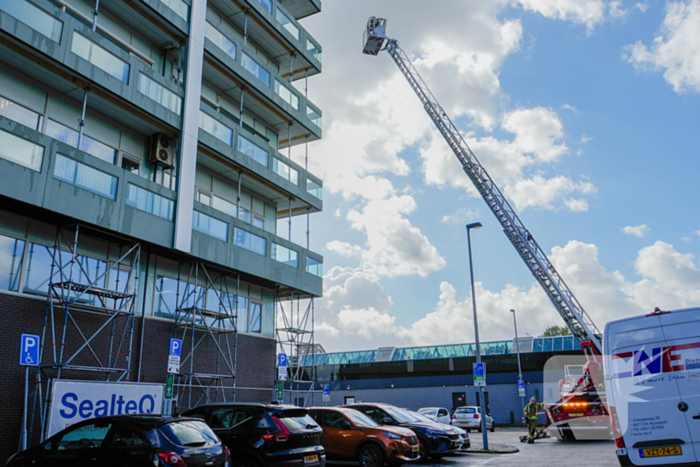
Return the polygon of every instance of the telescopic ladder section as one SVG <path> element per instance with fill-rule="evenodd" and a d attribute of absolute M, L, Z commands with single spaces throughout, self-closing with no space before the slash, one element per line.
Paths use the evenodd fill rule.
<path fill-rule="evenodd" d="M 463 168 L 502 226 L 506 235 L 534 276 L 545 291 L 573 334 L 583 343 L 589 342 L 598 355 L 602 354 L 601 333 L 570 290 L 533 237 L 525 227 L 492 179 L 470 149 L 459 131 L 438 102 L 411 62 L 396 40 L 385 37 L 385 19 L 371 17 L 367 24 L 364 53 L 375 56 L 381 49 L 388 52 L 417 95 L 431 119 L 459 160 Z"/>

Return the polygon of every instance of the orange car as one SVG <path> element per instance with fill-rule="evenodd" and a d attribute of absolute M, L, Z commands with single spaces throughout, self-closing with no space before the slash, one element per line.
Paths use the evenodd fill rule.
<path fill-rule="evenodd" d="M 382 467 L 385 462 L 393 466 L 398 466 L 408 461 L 418 460 L 419 454 L 419 442 L 414 432 L 407 428 L 379 425 L 363 413 L 352 409 L 340 407 L 318 407 L 309 409 L 309 413 L 323 429 L 322 444 L 329 460 L 358 461 L 361 467 Z"/>

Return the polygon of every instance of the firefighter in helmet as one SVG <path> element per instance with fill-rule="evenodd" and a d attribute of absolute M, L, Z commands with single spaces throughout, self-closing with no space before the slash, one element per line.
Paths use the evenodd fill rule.
<path fill-rule="evenodd" d="M 536 398 L 532 397 L 529 403 L 525 406 L 524 411 L 525 416 L 529 432 L 528 435 L 528 443 L 534 443 L 535 435 L 537 426 L 538 412 L 544 407 L 544 403 L 537 403 Z"/>

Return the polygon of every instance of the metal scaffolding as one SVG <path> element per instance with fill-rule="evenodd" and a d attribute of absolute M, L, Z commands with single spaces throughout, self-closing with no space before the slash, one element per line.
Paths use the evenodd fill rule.
<path fill-rule="evenodd" d="M 205 403 L 235 401 L 238 336 L 237 331 L 238 307 L 240 299 L 240 276 L 210 273 L 204 263 L 196 262 L 187 265 L 179 264 L 178 269 L 177 308 L 175 315 L 175 337 L 183 340 L 183 348 L 189 351 L 182 356 L 180 373 L 176 377 L 177 404 L 180 411 Z M 197 358 L 197 349 L 212 345 L 216 350 L 215 360 L 208 351 L 206 358 Z M 181 281 L 181 270 L 183 266 L 188 270 L 186 282 Z M 235 281 L 235 293 L 229 289 L 231 281 Z"/>
<path fill-rule="evenodd" d="M 81 228 L 91 230 L 86 226 L 78 224 L 68 227 L 58 228 L 53 249 L 44 246 L 51 258 L 51 264 L 47 287 L 47 303 L 41 336 L 40 351 L 33 401 L 30 427 L 34 427 L 38 413 L 42 441 L 47 435 L 47 420 L 51 398 L 52 381 L 88 372 L 93 380 L 130 381 L 134 334 L 136 302 L 139 278 L 141 246 L 122 239 L 116 246 L 119 250 L 118 259 L 111 262 L 109 251 L 115 244 L 111 243 L 107 251 L 107 262 L 97 260 L 78 253 Z M 76 320 L 75 311 L 86 312 Z"/>

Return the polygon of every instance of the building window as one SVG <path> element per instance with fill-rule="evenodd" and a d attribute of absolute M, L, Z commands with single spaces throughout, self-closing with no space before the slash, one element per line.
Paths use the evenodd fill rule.
<path fill-rule="evenodd" d="M 218 196 L 214 195 L 212 199 L 212 206 L 213 208 L 231 216 L 235 218 L 236 216 L 236 205 Z"/>
<path fill-rule="evenodd" d="M 169 199 L 137 186 L 130 183 L 128 183 L 127 196 L 126 204 L 140 210 L 171 221 L 173 217 L 174 206 L 174 202 Z"/>
<path fill-rule="evenodd" d="M 206 21 L 205 37 L 209 39 L 212 42 L 225 53 L 230 56 L 234 60 L 236 60 L 236 45 L 222 33 L 210 23 Z"/>
<path fill-rule="evenodd" d="M 311 107 L 307 102 L 307 118 L 315 125 L 320 128 L 322 128 L 322 118 L 319 112 Z"/>
<path fill-rule="evenodd" d="M 298 42 L 299 38 L 299 28 L 284 14 L 280 8 L 277 8 L 276 13 L 276 18 L 280 23 L 284 29 L 288 31 Z"/>
<path fill-rule="evenodd" d="M 84 164 L 57 153 L 54 174 L 54 178 L 64 181 L 68 183 L 114 200 L 116 197 L 118 178 Z"/>
<path fill-rule="evenodd" d="M 284 101 L 291 105 L 294 109 L 299 110 L 299 98 L 288 88 L 277 79 L 275 79 L 275 84 L 274 89 L 275 93 L 281 97 Z"/>
<path fill-rule="evenodd" d="M 0 131 L 0 158 L 38 172 L 41 172 L 44 153 L 44 147 L 31 142 L 4 131 Z"/>
<path fill-rule="evenodd" d="M 206 113 L 200 110 L 199 128 L 215 137 L 230 146 L 232 143 L 233 130 L 212 117 Z"/>
<path fill-rule="evenodd" d="M 235 227 L 234 231 L 235 243 L 236 245 L 264 256 L 266 256 L 266 239 L 241 229 Z"/>
<path fill-rule="evenodd" d="M 182 98 L 162 85 L 140 72 L 139 76 L 138 91 L 153 100 L 157 102 L 171 111 L 179 115 L 181 114 Z"/>
<path fill-rule="evenodd" d="M 270 0 L 256 0 L 271 14 L 272 12 L 272 1 Z"/>
<path fill-rule="evenodd" d="M 250 302 L 250 319 L 249 332 L 254 333 L 261 333 L 261 316 L 262 308 L 261 304 L 254 302 Z"/>
<path fill-rule="evenodd" d="M 308 51 L 320 62 L 322 62 L 322 51 L 319 49 L 321 48 L 309 39 L 307 39 L 307 51 Z"/>
<path fill-rule="evenodd" d="M 262 219 L 256 216 L 257 217 L 253 217 L 253 220 L 252 225 L 256 227 L 264 230 L 264 219 Z"/>
<path fill-rule="evenodd" d="M 323 263 L 307 256 L 306 265 L 306 272 L 315 275 L 319 277 L 323 277 Z"/>
<path fill-rule="evenodd" d="M 22 270 L 25 241 L 0 235 L 0 290 L 18 292 L 21 272 Z"/>
<path fill-rule="evenodd" d="M 8 14 L 36 31 L 42 35 L 57 43 L 60 43 L 63 25 L 63 23 L 44 11 L 25 0 L 0 0 L 0 10 L 4 11 Z"/>
<path fill-rule="evenodd" d="M 226 242 L 228 239 L 228 224 L 220 220 L 205 214 L 198 211 L 194 211 L 193 222 L 193 229 L 200 232 Z"/>
<path fill-rule="evenodd" d="M 40 114 L 29 109 L 1 96 L 0 97 L 0 115 L 30 128 L 34 130 L 38 130 L 41 119 Z"/>
<path fill-rule="evenodd" d="M 162 0 L 160 1 L 173 11 L 179 16 L 186 21 L 188 21 L 189 11 L 189 7 L 184 1 L 180 0 Z"/>
<path fill-rule="evenodd" d="M 307 178 L 307 192 L 313 196 L 321 200 L 323 199 L 322 194 L 323 194 L 322 190 L 322 186 L 321 186 L 309 178 Z"/>
<path fill-rule="evenodd" d="M 238 144 L 238 150 L 259 163 L 268 168 L 269 160 L 268 162 L 269 156 L 268 152 L 261 147 L 247 139 L 239 135 Z"/>
<path fill-rule="evenodd" d="M 79 132 L 52 120 L 48 119 L 46 122 L 45 134 L 64 143 L 77 148 L 103 160 L 112 164 L 114 163 L 117 150 L 91 138 L 83 134 L 79 148 L 78 143 Z"/>
<path fill-rule="evenodd" d="M 273 157 L 273 171 L 279 175 L 283 178 L 291 182 L 296 185 L 298 185 L 298 171 L 292 168 L 287 164 L 275 157 Z"/>
<path fill-rule="evenodd" d="M 123 82 L 128 84 L 130 65 L 102 47 L 78 33 L 74 31 L 71 51 L 80 57 L 114 77 Z"/>
<path fill-rule="evenodd" d="M 242 53 L 242 64 L 244 68 L 250 72 L 254 76 L 268 87 L 270 86 L 270 73 L 253 59 L 246 54 L 247 53 Z"/>
<path fill-rule="evenodd" d="M 140 162 L 124 155 L 122 155 L 121 166 L 122 169 L 135 175 L 140 175 Z"/>
<path fill-rule="evenodd" d="M 272 245 L 272 258 L 277 261 L 286 264 L 295 268 L 298 268 L 298 252 L 273 242 Z"/>

